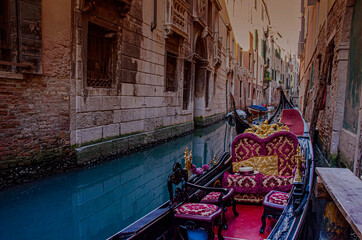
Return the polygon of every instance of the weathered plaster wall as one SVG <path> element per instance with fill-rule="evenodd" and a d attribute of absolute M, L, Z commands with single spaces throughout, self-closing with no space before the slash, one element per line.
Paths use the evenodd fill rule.
<path fill-rule="evenodd" d="M 347 1 L 338 0 L 334 1 L 329 1 L 327 5 L 324 3 L 319 6 L 319 11 L 323 13 L 320 17 L 315 20 L 318 22 L 318 29 L 308 29 L 306 46 L 303 53 L 301 64 L 301 84 L 300 93 L 303 98 L 305 118 L 310 120 L 314 104 L 314 101 L 319 84 L 319 79 L 326 77 L 321 72 L 329 46 L 335 46 L 332 49 L 334 55 L 332 64 L 331 79 L 327 79 L 326 94 L 326 99 L 324 107 L 320 110 L 317 125 L 319 132 L 318 136 L 322 147 L 325 153 L 333 158 L 339 157 L 342 162 L 351 169 L 358 156 L 357 150 L 359 147 L 357 143 L 358 136 L 342 128 L 344 119 L 349 116 L 344 116 L 345 109 L 346 89 L 349 61 L 350 35 L 353 10 L 355 1 Z M 310 90 L 311 80 L 311 67 L 313 64 L 313 84 Z M 311 51 L 315 37 L 317 40 L 314 52 Z M 318 7 L 316 6 L 309 6 L 309 14 L 313 13 L 313 9 Z M 309 22 L 313 22 L 316 16 L 311 16 Z"/>
<path fill-rule="evenodd" d="M 71 36 L 70 32 L 71 14 L 71 1 L 62 1 L 42 0 L 42 50 L 43 74 L 39 75 L 0 72 L 0 110 L 1 114 L 0 123 L 0 165 L 1 173 L 0 180 L 9 181 L 17 177 L 27 175 L 29 171 L 37 171 L 29 169 L 23 170 L 23 168 L 39 162 L 56 165 L 55 160 L 61 160 L 65 163 L 66 157 L 62 154 L 67 154 L 69 149 L 70 141 L 69 121 L 70 117 L 69 107 L 70 77 L 70 62 Z"/>
<path fill-rule="evenodd" d="M 352 133 L 342 128 L 340 132 L 339 143 L 339 147 L 340 153 L 339 160 L 350 169 L 353 170 L 354 159 L 355 155 L 356 148 L 358 147 L 358 142 L 355 134 Z"/>
<path fill-rule="evenodd" d="M 220 1 L 222 10 L 217 13 L 219 39 L 222 45 L 219 63 L 214 63 L 214 34 L 205 28 L 208 23 L 206 19 L 207 13 L 201 9 L 203 5 L 198 1 L 192 1 L 185 22 L 188 36 L 180 42 L 176 73 L 178 77 L 176 92 L 165 91 L 165 66 L 166 40 L 175 36 L 166 36 L 165 27 L 165 1 L 158 1 L 157 20 L 157 27 L 151 32 L 151 24 L 153 20 L 153 1 L 133 0 L 131 9 L 124 18 L 120 17 L 119 9 L 114 5 L 116 1 L 97 1 L 96 7 L 86 10 L 84 4 L 92 1 L 72 0 L 62 1 L 42 0 L 42 60 L 43 74 L 36 75 L 0 72 L 0 129 L 0 162 L 1 174 L 13 182 L 17 179 L 29 180 L 26 176 L 35 175 L 39 165 L 43 175 L 49 174 L 51 169 L 62 170 L 75 167 L 76 162 L 72 155 L 72 148 L 86 143 L 118 139 L 132 134 L 136 137 L 131 142 L 137 142 L 141 137 L 137 134 L 143 132 L 140 144 L 152 143 L 153 133 L 160 129 L 165 139 L 191 131 L 195 113 L 195 93 L 196 43 L 198 38 L 202 39 L 206 54 L 205 68 L 210 72 L 209 85 L 209 106 L 205 108 L 202 116 L 204 124 L 209 124 L 222 118 L 226 108 L 226 78 L 230 87 L 230 71 L 226 71 L 226 62 L 227 34 L 231 31 L 225 3 Z M 110 88 L 87 87 L 87 65 L 88 21 L 103 27 L 115 33 L 116 38 L 114 80 Z M 190 61 L 191 67 L 190 99 L 187 109 L 183 109 L 184 61 Z M 112 149 L 111 155 L 116 152 L 124 152 L 126 149 Z M 163 131 L 167 128 L 173 128 L 171 132 Z M 215 73 L 218 79 L 212 79 Z M 34 161 L 38 165 L 30 166 Z M 181 126 L 174 129 L 172 125 Z"/>

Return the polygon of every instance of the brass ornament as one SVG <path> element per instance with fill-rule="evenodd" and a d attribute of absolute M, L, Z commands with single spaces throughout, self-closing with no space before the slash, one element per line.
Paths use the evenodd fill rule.
<path fill-rule="evenodd" d="M 187 171 L 190 176 L 192 164 L 192 149 L 189 153 L 189 149 L 186 147 L 184 154 L 185 164 L 185 168 Z"/>
<path fill-rule="evenodd" d="M 290 131 L 288 127 L 280 123 L 268 124 L 268 122 L 269 121 L 265 120 L 262 125 L 252 125 L 251 128 L 246 129 L 245 132 L 246 133 L 252 133 L 256 135 L 261 138 L 265 138 L 276 132 L 283 131 Z"/>
<path fill-rule="evenodd" d="M 296 160 L 296 170 L 295 175 L 294 182 L 302 182 L 302 163 L 305 163 L 304 159 L 303 161 L 303 156 L 301 154 L 299 146 L 297 149 L 297 155 L 295 156 Z"/>

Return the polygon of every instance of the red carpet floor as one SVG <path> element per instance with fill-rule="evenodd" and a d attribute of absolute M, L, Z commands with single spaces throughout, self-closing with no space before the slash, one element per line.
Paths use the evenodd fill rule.
<path fill-rule="evenodd" d="M 277 221 L 267 219 L 267 223 L 266 228 L 264 234 L 260 234 L 259 230 L 261 226 L 261 216 L 263 212 L 263 205 L 245 205 L 237 204 L 237 210 L 240 214 L 237 218 L 233 213 L 231 207 L 229 207 L 226 213 L 226 219 L 228 226 L 228 230 L 223 230 L 222 233 L 225 239 L 226 240 L 238 240 L 242 239 L 257 240 L 266 239 L 271 231 L 276 222 Z M 215 239 L 217 239 L 217 231 L 215 231 Z"/>
<path fill-rule="evenodd" d="M 294 133 L 295 135 L 299 136 L 303 135 L 304 131 L 304 123 L 299 111 L 298 111 L 294 109 L 284 109 L 282 113 L 282 117 L 280 121 L 282 123 L 283 123 L 289 127 L 290 131 Z"/>

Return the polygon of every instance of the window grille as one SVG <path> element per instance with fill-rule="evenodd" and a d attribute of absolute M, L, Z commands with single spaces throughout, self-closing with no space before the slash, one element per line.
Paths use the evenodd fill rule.
<path fill-rule="evenodd" d="M 176 91 L 176 80 L 177 58 L 178 56 L 169 52 L 167 52 L 167 56 L 166 75 L 166 91 Z"/>
<path fill-rule="evenodd" d="M 184 64 L 184 77 L 183 94 L 183 110 L 187 110 L 189 104 L 190 94 L 191 73 L 191 62 L 187 61 L 185 61 Z"/>
<path fill-rule="evenodd" d="M 87 58 L 87 87 L 110 88 L 112 84 L 113 53 L 115 44 L 114 33 L 110 32 L 103 28 L 92 23 L 88 23 L 88 35 Z"/>

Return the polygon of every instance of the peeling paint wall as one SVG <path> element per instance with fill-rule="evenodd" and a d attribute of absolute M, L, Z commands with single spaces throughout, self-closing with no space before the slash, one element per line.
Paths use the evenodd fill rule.
<path fill-rule="evenodd" d="M 7 181 L 7 176 L 12 175 L 13 169 L 18 168 L 17 175 L 21 169 L 35 163 L 44 162 L 52 163 L 58 160 L 65 160 L 70 147 L 69 122 L 70 118 L 69 105 L 70 98 L 71 56 L 71 36 L 70 32 L 71 20 L 71 0 L 61 1 L 43 0 L 41 9 L 42 15 L 41 25 L 42 37 L 42 74 L 33 74 L 6 72 L 0 72 L 0 107 L 1 111 L 0 124 L 0 167 L 3 179 L 1 180 Z M 27 174 L 24 170 L 23 174 Z"/>

